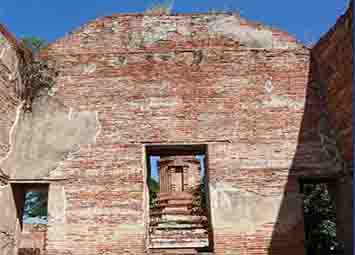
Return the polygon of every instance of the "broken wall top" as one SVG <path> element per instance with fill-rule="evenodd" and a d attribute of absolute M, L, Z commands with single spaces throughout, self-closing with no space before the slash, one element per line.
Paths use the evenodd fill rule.
<path fill-rule="evenodd" d="M 0 42 L 1 44 L 5 44 L 5 41 L 3 40 L 6 40 L 6 44 L 7 44 L 12 47 L 13 50 L 17 52 L 23 56 L 27 59 L 33 58 L 32 57 L 32 53 L 23 43 L 16 39 L 14 35 L 9 32 L 5 27 L 4 25 L 0 24 L 0 33 L 1 37 Z"/>
<path fill-rule="evenodd" d="M 224 49 L 246 48 L 251 49 L 286 49 L 305 48 L 297 40 L 283 31 L 247 21 L 236 15 L 230 14 L 191 14 L 165 15 L 161 16 L 140 14 L 121 14 L 112 16 L 99 18 L 87 24 L 55 42 L 42 51 L 42 55 L 52 54 L 90 54 L 94 47 L 96 52 L 106 52 L 129 53 L 146 51 L 187 50 L 191 48 L 201 48 L 213 46 L 218 46 Z M 65 42 L 70 42 L 69 46 Z"/>

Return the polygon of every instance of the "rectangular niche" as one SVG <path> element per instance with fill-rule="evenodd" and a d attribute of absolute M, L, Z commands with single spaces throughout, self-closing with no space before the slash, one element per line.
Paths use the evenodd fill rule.
<path fill-rule="evenodd" d="M 213 237 L 210 216 L 210 209 L 208 183 L 207 145 L 185 145 L 149 145 L 145 146 L 147 169 L 147 177 L 146 182 L 149 204 L 147 218 L 148 248 L 152 250 L 179 250 L 187 252 L 212 251 Z"/>

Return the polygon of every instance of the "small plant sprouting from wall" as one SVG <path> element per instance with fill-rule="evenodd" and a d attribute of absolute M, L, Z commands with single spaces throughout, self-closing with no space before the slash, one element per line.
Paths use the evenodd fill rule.
<path fill-rule="evenodd" d="M 226 15 L 234 15 L 238 17 L 241 15 L 240 10 L 232 6 L 225 6 L 221 8 L 210 8 L 208 11 L 209 14 L 213 15 L 217 15 L 221 14 Z"/>
<path fill-rule="evenodd" d="M 45 62 L 41 60 L 34 60 L 24 65 L 21 71 L 21 86 L 17 94 L 20 99 L 24 101 L 24 111 L 32 111 L 32 104 L 34 99 L 39 96 L 41 91 L 45 90 L 49 91 L 55 84 L 55 79 L 58 75 L 58 73 L 54 68 L 50 66 Z"/>
<path fill-rule="evenodd" d="M 29 49 L 34 53 L 38 52 L 39 50 L 43 48 L 47 45 L 46 41 L 40 38 L 36 37 L 32 36 L 34 37 L 22 37 L 20 41 Z"/>
<path fill-rule="evenodd" d="M 154 207 L 156 204 L 157 195 L 159 192 L 159 185 L 158 181 L 151 177 L 150 177 L 148 181 L 149 192 L 150 200 L 150 208 L 154 208 Z"/>
<path fill-rule="evenodd" d="M 192 190 L 193 199 L 192 208 L 192 214 L 195 215 L 202 215 L 206 216 L 208 215 L 207 208 L 206 194 L 205 185 L 205 179 L 206 178 L 202 177 L 201 180 L 199 187 Z"/>
<path fill-rule="evenodd" d="M 172 11 L 173 3 L 173 1 L 169 1 L 165 2 L 158 2 L 153 4 L 144 11 L 145 14 L 152 15 L 170 15 Z"/>
<path fill-rule="evenodd" d="M 51 66 L 45 61 L 34 56 L 38 51 L 47 45 L 47 44 L 44 40 L 37 37 L 23 37 L 20 41 L 24 49 L 20 51 L 18 56 L 20 61 L 19 68 L 19 77 L 17 85 L 15 91 L 18 98 L 22 101 L 24 101 L 23 110 L 26 112 L 32 110 L 32 106 L 33 100 L 37 97 L 41 95 L 40 91 L 48 91 L 54 86 L 56 78 L 59 75 L 55 68 Z"/>

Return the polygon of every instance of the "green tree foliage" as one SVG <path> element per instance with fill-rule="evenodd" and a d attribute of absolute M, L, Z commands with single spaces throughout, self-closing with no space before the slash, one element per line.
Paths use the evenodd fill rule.
<path fill-rule="evenodd" d="M 335 204 L 330 195 L 327 184 L 303 184 L 303 192 L 305 196 L 304 201 L 304 214 L 306 238 L 306 250 L 308 255 L 336 255 L 343 254 L 340 246 L 336 238 L 336 215 Z"/>
<path fill-rule="evenodd" d="M 39 51 L 39 50 L 47 45 L 47 44 L 44 40 L 37 37 L 25 37 L 21 39 L 21 42 L 34 53 Z"/>
<path fill-rule="evenodd" d="M 201 209 L 205 210 L 206 212 L 207 208 L 207 200 L 206 200 L 207 198 L 206 191 L 205 176 L 203 176 L 202 175 L 199 189 L 201 200 Z"/>
<path fill-rule="evenodd" d="M 155 203 L 156 198 L 160 188 L 159 186 L 159 182 L 153 178 L 151 176 L 148 181 L 148 185 L 150 198 L 150 207 L 153 207 Z"/>
<path fill-rule="evenodd" d="M 24 217 L 25 219 L 32 218 L 38 218 L 46 220 L 47 219 L 48 211 L 47 212 L 48 204 L 48 197 L 46 192 L 38 192 L 34 191 L 32 192 L 28 192 L 26 193 L 24 209 Z"/>

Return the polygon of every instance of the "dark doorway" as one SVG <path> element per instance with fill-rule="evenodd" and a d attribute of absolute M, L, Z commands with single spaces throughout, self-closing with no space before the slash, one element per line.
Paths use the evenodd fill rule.
<path fill-rule="evenodd" d="M 304 197 L 304 214 L 305 236 L 305 247 L 307 255 L 339 255 L 344 254 L 341 246 L 337 239 L 336 232 L 337 232 L 336 225 L 336 206 L 334 193 L 335 183 L 331 180 L 301 181 L 301 191 Z"/>

